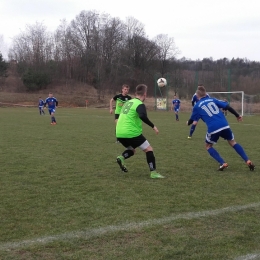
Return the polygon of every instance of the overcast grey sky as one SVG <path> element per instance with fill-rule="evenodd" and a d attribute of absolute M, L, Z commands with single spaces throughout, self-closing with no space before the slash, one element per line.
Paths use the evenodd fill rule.
<path fill-rule="evenodd" d="M 47 27 L 50 32 L 54 32 L 57 28 L 61 20 L 66 19 L 68 23 L 73 19 L 83 10 L 95 10 L 101 13 L 107 13 L 114 17 L 118 17 L 124 20 L 127 16 L 132 16 L 144 24 L 145 30 L 147 35 L 150 39 L 159 34 L 168 34 L 169 37 L 174 37 L 176 46 L 181 50 L 178 58 L 184 57 L 194 60 L 212 57 L 214 60 L 226 57 L 227 59 L 238 58 L 246 58 L 250 60 L 260 61 L 260 1 L 258 0 L 188 0 L 162 0 L 158 1 L 138 0 L 123 1 L 121 0 L 7 0 L 0 0 L 0 36 L 2 35 L 6 46 L 10 46 L 12 37 L 18 35 L 21 31 L 25 31 L 27 24 L 33 25 L 37 22 L 41 22 Z M 3 47 L 1 43 L 0 51 L 4 52 Z"/>

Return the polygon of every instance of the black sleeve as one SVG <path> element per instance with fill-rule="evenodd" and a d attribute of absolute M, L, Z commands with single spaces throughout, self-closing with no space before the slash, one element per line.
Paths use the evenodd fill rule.
<path fill-rule="evenodd" d="M 154 124 L 148 119 L 145 105 L 144 104 L 140 104 L 136 109 L 137 112 L 141 120 L 148 125 L 153 128 L 154 126 Z"/>
<path fill-rule="evenodd" d="M 192 103 L 193 108 L 195 103 L 193 100 Z"/>
<path fill-rule="evenodd" d="M 233 114 L 237 117 L 241 116 L 233 109 L 233 108 L 228 105 L 224 108 L 224 110 L 228 110 L 229 112 Z"/>
<path fill-rule="evenodd" d="M 191 125 L 194 121 L 191 119 L 188 120 L 188 125 Z"/>
<path fill-rule="evenodd" d="M 113 98 L 114 101 L 116 101 L 119 96 L 120 95 L 115 95 Z"/>
<path fill-rule="evenodd" d="M 56 99 L 56 106 L 58 106 L 58 101 Z"/>

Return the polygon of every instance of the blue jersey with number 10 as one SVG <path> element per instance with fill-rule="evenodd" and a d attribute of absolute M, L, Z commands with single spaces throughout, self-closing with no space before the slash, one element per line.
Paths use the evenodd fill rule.
<path fill-rule="evenodd" d="M 206 124 L 208 129 L 207 132 L 210 134 L 216 133 L 224 129 L 230 128 L 228 123 L 223 113 L 220 108 L 226 108 L 227 104 L 228 103 L 214 98 L 204 97 L 203 96 L 196 104 L 193 109 L 191 117 L 192 120 L 197 121 L 201 118 Z"/>

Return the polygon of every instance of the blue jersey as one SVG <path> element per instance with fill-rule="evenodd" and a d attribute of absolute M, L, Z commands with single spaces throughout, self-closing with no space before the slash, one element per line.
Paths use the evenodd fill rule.
<path fill-rule="evenodd" d="M 195 105 L 199 100 L 196 95 L 196 93 L 195 93 L 192 98 L 191 100 L 193 105 Z M 207 93 L 206 96 L 206 97 L 210 97 Z"/>
<path fill-rule="evenodd" d="M 39 101 L 38 106 L 41 107 L 45 106 L 44 105 L 44 101 L 42 99 L 40 100 Z"/>
<path fill-rule="evenodd" d="M 54 97 L 48 97 L 47 99 L 46 97 L 45 104 L 48 105 L 48 109 L 55 109 L 57 104 L 58 104 L 58 102 L 56 98 Z"/>
<path fill-rule="evenodd" d="M 172 103 L 174 107 L 174 108 L 179 109 L 180 107 L 180 103 L 182 102 L 178 99 L 174 99 L 173 101 L 172 99 Z"/>
<path fill-rule="evenodd" d="M 193 121 L 197 121 L 201 118 L 206 124 L 208 129 L 207 131 L 209 134 L 213 134 L 218 132 L 224 129 L 230 128 L 228 123 L 225 117 L 220 108 L 226 108 L 228 104 L 226 102 L 213 98 L 208 97 L 204 97 L 197 101 L 197 102 L 193 109 L 192 113 L 191 118 Z"/>

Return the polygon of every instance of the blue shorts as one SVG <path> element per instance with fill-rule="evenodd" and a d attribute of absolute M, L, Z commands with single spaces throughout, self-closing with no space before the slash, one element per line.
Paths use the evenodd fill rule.
<path fill-rule="evenodd" d="M 205 142 L 209 144 L 216 144 L 219 138 L 222 137 L 224 139 L 230 141 L 228 140 L 233 140 L 234 138 L 234 136 L 232 130 L 229 128 L 225 129 L 224 129 L 216 133 L 212 134 L 207 133 L 206 135 L 206 139 Z"/>
<path fill-rule="evenodd" d="M 177 112 L 179 112 L 180 108 L 179 107 L 175 108 L 177 107 L 174 107 L 174 111 Z"/>
<path fill-rule="evenodd" d="M 52 115 L 50 114 L 55 113 L 55 108 L 51 108 L 51 110 L 49 107 L 49 114 Z"/>
<path fill-rule="evenodd" d="M 43 106 L 39 106 L 39 110 L 43 110 Z"/>

